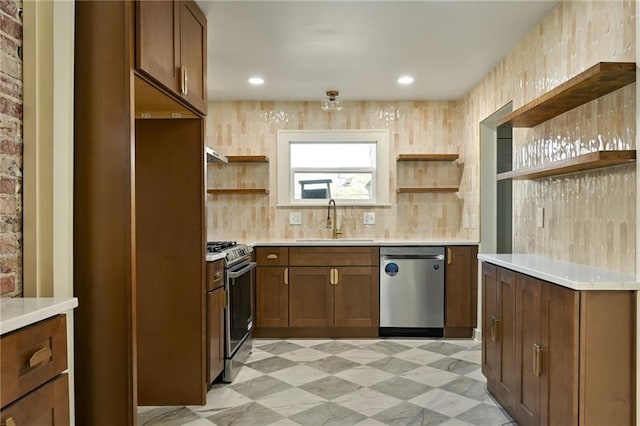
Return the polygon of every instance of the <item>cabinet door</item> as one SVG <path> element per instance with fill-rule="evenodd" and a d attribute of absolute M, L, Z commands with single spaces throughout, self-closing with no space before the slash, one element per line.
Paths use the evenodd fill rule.
<path fill-rule="evenodd" d="M 185 79 L 181 88 L 181 95 L 192 105 L 205 115 L 207 110 L 206 69 L 207 24 L 205 17 L 194 2 L 189 0 L 179 2 L 180 48 L 180 59 L 181 73 L 180 77 Z"/>
<path fill-rule="evenodd" d="M 274 327 L 288 327 L 289 323 L 289 299 L 288 278 L 289 270 L 285 267 L 257 267 L 256 294 L 256 326 L 261 328 Z"/>
<path fill-rule="evenodd" d="M 178 3 L 171 1 L 136 1 L 136 67 L 144 72 L 175 93 L 179 92 L 178 78 L 179 58 L 179 47 L 178 33 L 174 31 L 179 10 Z"/>
<path fill-rule="evenodd" d="M 541 356 L 541 288 L 543 284 L 539 280 L 517 273 L 516 316 L 516 355 L 517 387 L 515 406 L 515 417 L 521 426 L 539 425 L 540 398 L 541 384 L 540 372 L 541 365 L 539 357 Z"/>
<path fill-rule="evenodd" d="M 578 418 L 578 366 L 579 342 L 578 292 L 555 285 L 544 283 L 542 287 L 542 331 L 541 335 L 543 352 L 542 367 L 542 382 L 540 420 L 540 425 L 576 425 Z"/>
<path fill-rule="evenodd" d="M 0 414 L 0 424 L 5 425 L 13 424 L 18 426 L 22 425 L 37 426 L 66 426 L 70 424 L 69 401 L 69 386 L 67 374 L 63 374 L 21 398 L 4 408 Z"/>
<path fill-rule="evenodd" d="M 330 267 L 291 267 L 289 281 L 289 326 L 294 327 L 334 327 L 334 289 L 330 282 Z"/>
<path fill-rule="evenodd" d="M 224 366 L 224 309 L 225 299 L 224 288 L 218 288 L 208 294 L 208 385 L 217 378 L 223 370 Z"/>
<path fill-rule="evenodd" d="M 445 285 L 446 290 L 445 327 L 455 327 L 472 328 L 477 326 L 477 263 L 476 259 L 477 251 L 477 246 L 454 246 L 452 247 L 447 247 L 447 259 L 445 273 L 446 280 Z"/>
<path fill-rule="evenodd" d="M 495 388 L 495 394 L 502 404 L 510 408 L 514 408 L 517 385 L 516 362 L 515 320 L 516 318 L 516 273 L 510 270 L 499 268 L 497 269 L 498 283 L 498 313 L 497 340 L 499 340 L 500 352 L 500 366 L 497 379 L 497 385 Z"/>
<path fill-rule="evenodd" d="M 496 333 L 495 321 L 499 320 L 498 315 L 498 296 L 497 267 L 486 262 L 482 264 L 482 305 L 483 309 L 482 322 L 482 372 L 487 378 L 489 386 L 497 380 L 500 367 L 500 342 Z"/>
<path fill-rule="evenodd" d="M 335 269 L 334 287 L 335 295 L 335 327 L 379 327 L 379 279 L 377 267 L 341 267 Z"/>

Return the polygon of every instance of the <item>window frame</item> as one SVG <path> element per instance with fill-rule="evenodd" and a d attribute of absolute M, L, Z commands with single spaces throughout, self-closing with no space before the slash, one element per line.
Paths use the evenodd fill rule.
<path fill-rule="evenodd" d="M 277 130 L 277 207 L 306 206 L 327 206 L 327 199 L 295 199 L 294 176 L 295 171 L 301 172 L 301 168 L 291 169 L 290 143 L 334 143 L 338 142 L 351 143 L 374 143 L 376 147 L 376 163 L 372 169 L 372 200 L 338 200 L 338 203 L 344 206 L 389 206 L 389 131 L 385 129 L 365 130 Z M 337 171 L 356 172 L 362 168 L 345 169 L 341 168 L 332 168 Z M 330 169 L 309 169 L 305 168 L 305 171 L 319 170 L 324 171 L 330 171 Z M 371 169 L 366 168 L 366 173 Z"/>

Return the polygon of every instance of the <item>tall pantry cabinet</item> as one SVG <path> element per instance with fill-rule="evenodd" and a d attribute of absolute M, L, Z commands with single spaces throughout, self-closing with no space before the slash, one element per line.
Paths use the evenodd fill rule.
<path fill-rule="evenodd" d="M 74 294 L 81 302 L 75 316 L 75 335 L 76 395 L 81 395 L 75 412 L 76 424 L 105 425 L 134 425 L 138 404 L 200 404 L 206 400 L 205 246 L 204 183 L 204 116 L 206 108 L 206 21 L 193 1 L 117 2 L 111 1 L 77 2 L 75 8 Z M 153 56 L 164 63 L 176 60 L 174 84 L 142 63 L 152 45 L 164 44 L 163 34 L 169 29 L 171 33 L 167 59 Z"/>

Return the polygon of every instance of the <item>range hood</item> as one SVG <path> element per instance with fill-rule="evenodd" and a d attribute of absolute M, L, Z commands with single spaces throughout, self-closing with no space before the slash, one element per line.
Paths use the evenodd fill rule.
<path fill-rule="evenodd" d="M 228 163 L 228 161 L 227 157 L 217 152 L 208 146 L 205 146 L 205 154 L 206 162 L 209 163 L 217 162 Z"/>

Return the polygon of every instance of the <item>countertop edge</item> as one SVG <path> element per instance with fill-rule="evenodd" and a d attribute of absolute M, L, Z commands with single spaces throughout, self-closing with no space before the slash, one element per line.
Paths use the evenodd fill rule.
<path fill-rule="evenodd" d="M 226 255 L 225 253 L 210 253 L 206 254 L 206 262 L 211 262 L 223 259 L 227 256 Z"/>
<path fill-rule="evenodd" d="M 28 309 L 8 318 L 3 318 L 0 322 L 0 336 L 16 330 L 73 309 L 78 306 L 78 300 L 75 296 L 71 298 L 20 298 L 2 299 L 2 310 L 11 308 L 4 305 L 9 303 L 30 302 L 37 305 L 39 301 L 45 303 L 51 303 L 44 306 L 35 306 Z"/>
<path fill-rule="evenodd" d="M 574 290 L 583 291 L 635 291 L 640 290 L 640 281 L 633 275 L 620 273 L 568 262 L 555 260 L 544 256 L 520 254 L 518 256 L 520 260 L 530 259 L 546 265 L 543 269 L 516 262 L 512 262 L 504 258 L 498 257 L 506 255 L 488 254 L 479 254 L 477 259 L 496 265 Z M 571 271 L 578 269 L 585 273 L 594 275 L 587 279 L 572 276 Z M 608 277 L 601 277 L 601 275 L 608 275 Z"/>
<path fill-rule="evenodd" d="M 479 245 L 479 241 L 467 240 L 391 240 L 369 239 L 328 239 L 288 240 L 259 241 L 253 242 L 249 244 L 253 247 L 293 246 L 475 246 Z"/>

